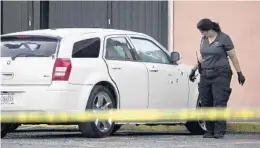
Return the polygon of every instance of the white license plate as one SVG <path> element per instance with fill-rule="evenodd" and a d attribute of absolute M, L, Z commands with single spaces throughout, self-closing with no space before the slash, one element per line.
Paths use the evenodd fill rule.
<path fill-rule="evenodd" d="M 14 104 L 14 93 L 1 93 L 1 104 Z"/>

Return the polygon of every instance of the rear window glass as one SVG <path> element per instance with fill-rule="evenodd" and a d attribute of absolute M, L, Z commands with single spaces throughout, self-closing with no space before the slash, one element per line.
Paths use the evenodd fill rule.
<path fill-rule="evenodd" d="M 2 38 L 1 41 L 1 57 L 11 57 L 19 55 L 19 57 L 32 57 L 36 55 L 40 55 L 40 57 L 49 57 L 56 53 L 56 51 L 58 43 L 58 39 L 49 38 L 43 37 L 37 37 L 21 38 L 17 38 L 13 37 L 11 38 Z"/>
<path fill-rule="evenodd" d="M 75 58 L 97 58 L 99 56 L 100 46 L 100 39 L 98 38 L 89 38 L 91 39 L 82 40 L 75 43 L 73 47 L 72 57 Z"/>

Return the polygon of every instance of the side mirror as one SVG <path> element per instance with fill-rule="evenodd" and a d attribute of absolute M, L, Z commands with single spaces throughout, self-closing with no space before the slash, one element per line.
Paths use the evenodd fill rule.
<path fill-rule="evenodd" d="M 180 60 L 180 53 L 178 52 L 171 52 L 171 60 L 172 58 L 173 62 L 176 62 Z"/>

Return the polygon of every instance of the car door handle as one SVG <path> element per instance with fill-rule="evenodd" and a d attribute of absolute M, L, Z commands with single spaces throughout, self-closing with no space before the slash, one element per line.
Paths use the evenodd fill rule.
<path fill-rule="evenodd" d="M 6 80 L 8 79 L 12 79 L 14 75 L 13 73 L 2 73 L 2 78 Z"/>
<path fill-rule="evenodd" d="M 119 67 L 112 67 L 113 70 L 121 70 L 123 68 Z"/>
<path fill-rule="evenodd" d="M 152 72 L 158 72 L 160 70 L 153 69 L 148 71 Z"/>

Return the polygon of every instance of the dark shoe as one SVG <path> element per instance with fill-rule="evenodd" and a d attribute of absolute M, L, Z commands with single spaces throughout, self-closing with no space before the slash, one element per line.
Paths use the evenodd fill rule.
<path fill-rule="evenodd" d="M 208 132 L 204 134 L 203 137 L 204 138 L 214 138 L 214 134 L 210 132 Z"/>
<path fill-rule="evenodd" d="M 224 138 L 224 134 L 220 133 L 216 133 L 214 136 L 214 138 L 219 139 Z"/>

